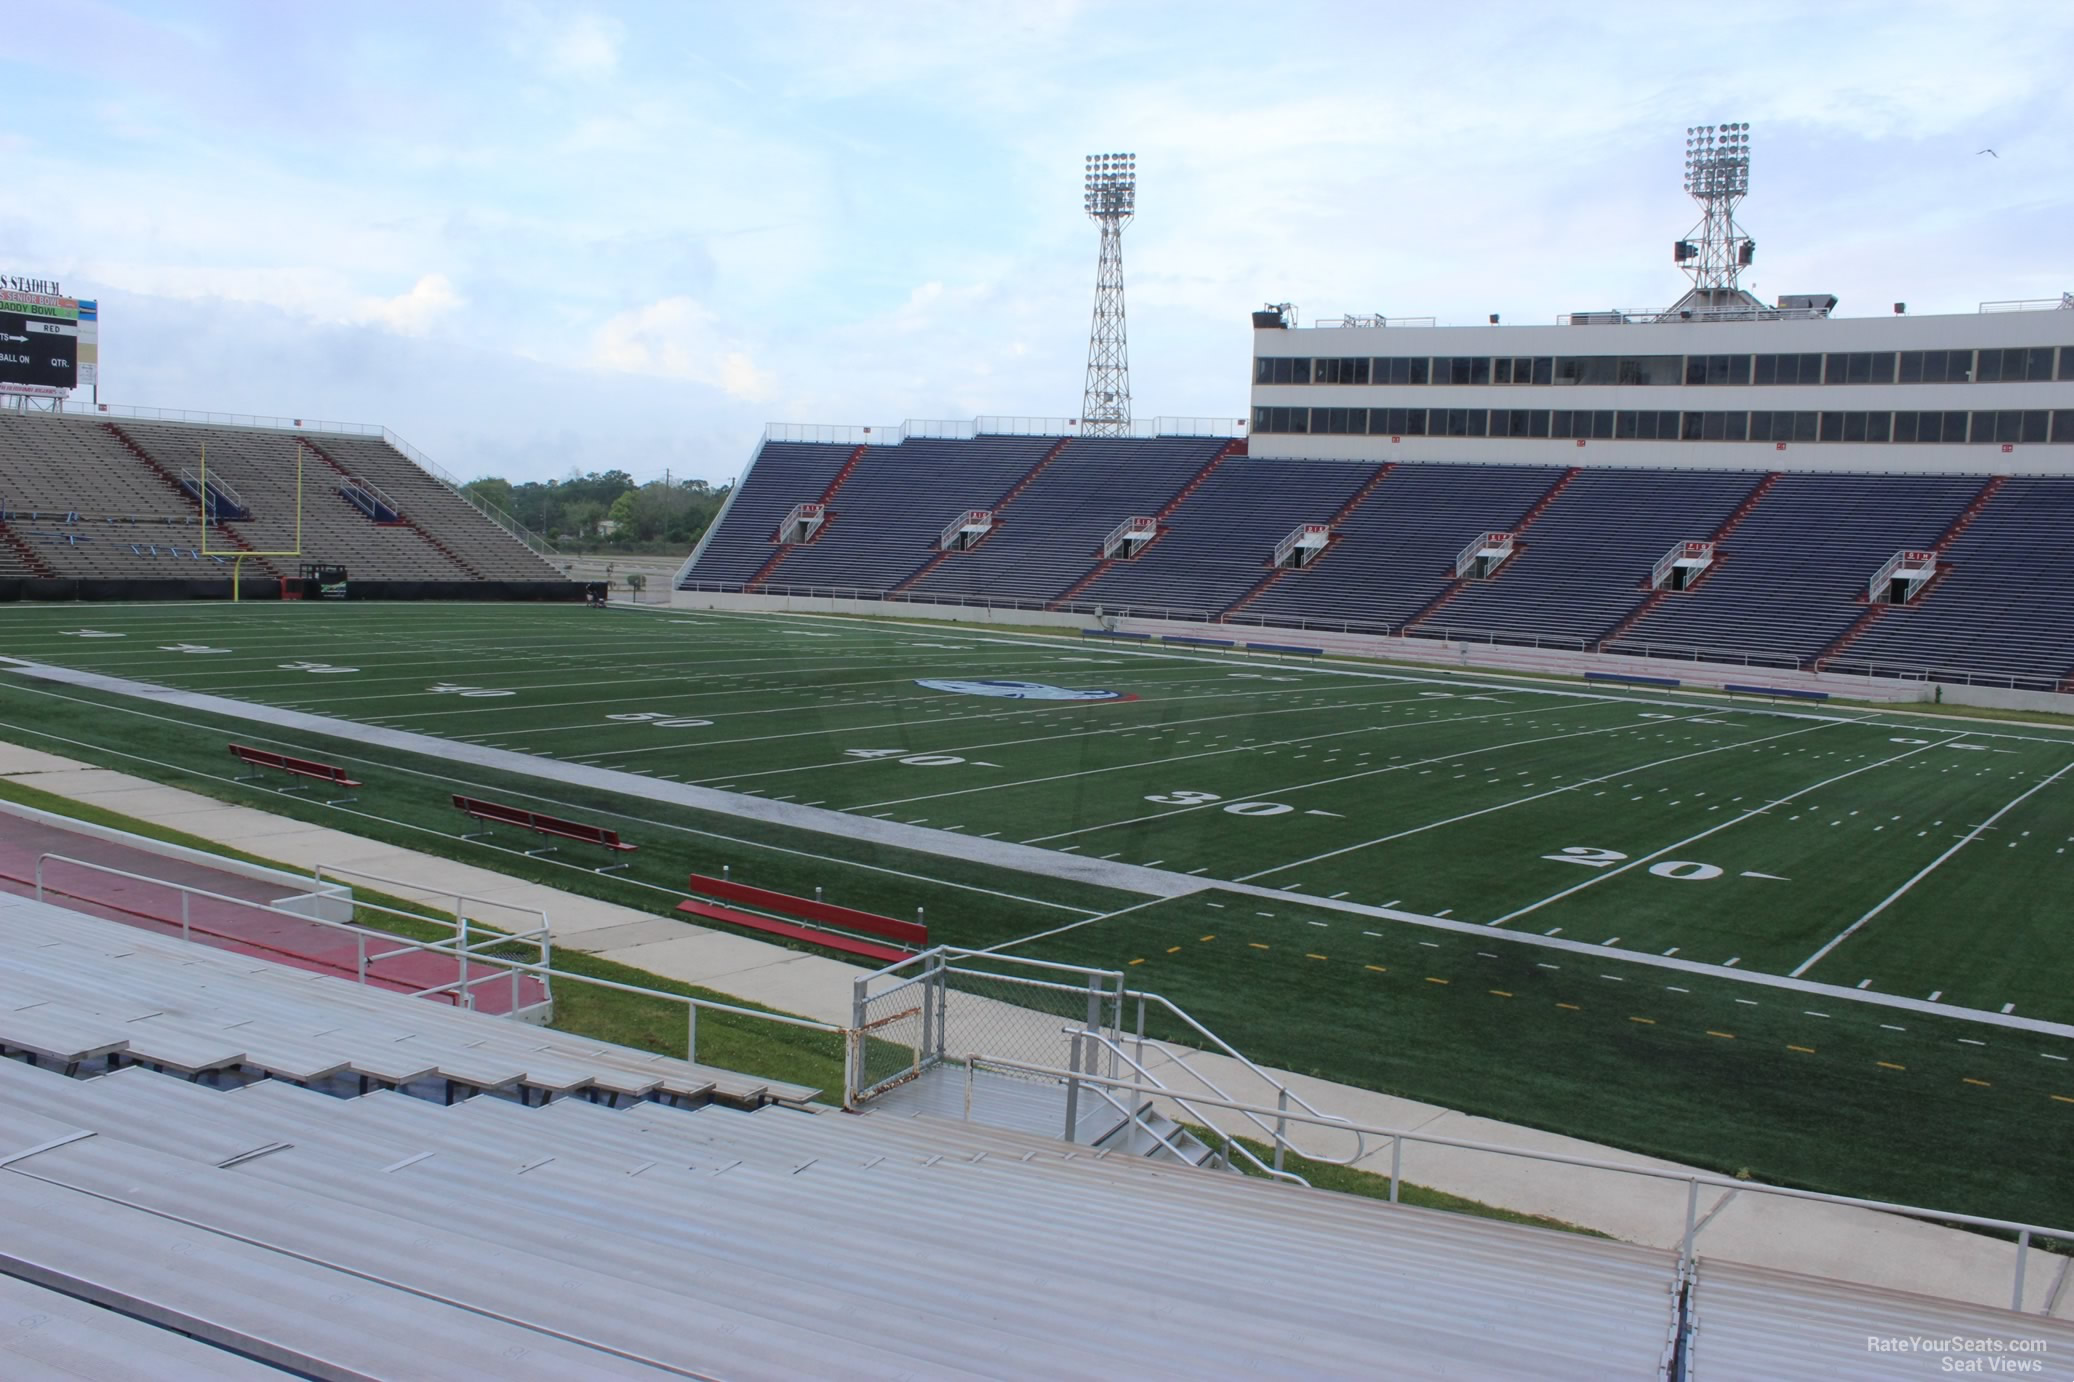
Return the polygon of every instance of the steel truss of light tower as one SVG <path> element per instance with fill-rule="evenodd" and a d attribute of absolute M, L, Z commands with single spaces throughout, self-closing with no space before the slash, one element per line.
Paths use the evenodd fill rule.
<path fill-rule="evenodd" d="M 1725 307 L 1744 296 L 1738 282 L 1740 270 L 1753 262 L 1754 243 L 1735 222 L 1735 210 L 1748 191 L 1750 159 L 1748 122 L 1688 127 L 1683 188 L 1702 207 L 1702 218 L 1674 248 L 1674 260 L 1694 281 L 1693 299 L 1704 306 Z"/>
<path fill-rule="evenodd" d="M 1080 429 L 1083 436 L 1126 436 L 1131 425 L 1131 398 L 1127 352 L 1121 235 L 1135 212 L 1135 154 L 1119 153 L 1086 156 L 1085 209 L 1101 230 L 1098 269 Z"/>

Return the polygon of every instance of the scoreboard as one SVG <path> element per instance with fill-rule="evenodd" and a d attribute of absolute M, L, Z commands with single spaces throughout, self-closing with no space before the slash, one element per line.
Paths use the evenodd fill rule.
<path fill-rule="evenodd" d="M 97 312 L 93 303 L 55 295 L 0 289 L 0 392 L 62 397 L 84 383 L 92 384 L 97 363 L 94 336 Z M 81 380 L 83 356 L 88 378 Z M 82 330 L 87 333 L 82 351 Z"/>

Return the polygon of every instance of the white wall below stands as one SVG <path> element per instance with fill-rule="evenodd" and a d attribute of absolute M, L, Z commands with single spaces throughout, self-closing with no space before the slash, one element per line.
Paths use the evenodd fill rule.
<path fill-rule="evenodd" d="M 2074 715 L 2074 695 L 1993 687 L 1654 658 L 1266 626 L 1123 618 L 1117 626 L 1121 631 L 1192 638 L 1229 638 L 1242 645 L 1251 642 L 1321 648 L 1330 654 L 1416 663 L 1457 670 L 1536 673 L 1577 678 L 1588 672 L 1679 679 L 1685 686 L 1709 691 L 1729 684 L 1827 692 L 1834 697 L 1901 704 L 1933 701 L 1986 709 L 2027 710 Z M 672 596 L 672 608 L 762 613 L 807 613 L 993 624 L 1008 627 L 1073 630 L 1092 626 L 1088 614 L 1019 608 L 937 604 L 815 596 L 775 596 L 677 590 Z"/>
<path fill-rule="evenodd" d="M 1077 629 L 1091 623 L 1087 615 L 1025 608 L 909 602 L 902 600 L 866 599 L 802 595 L 753 595 L 736 593 L 675 590 L 671 602 L 673 608 L 768 613 L 774 612 L 828 614 L 995 624 L 1007 626 Z"/>

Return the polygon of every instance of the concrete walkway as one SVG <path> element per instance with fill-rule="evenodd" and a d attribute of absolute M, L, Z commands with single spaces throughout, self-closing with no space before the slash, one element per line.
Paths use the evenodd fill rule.
<path fill-rule="evenodd" d="M 472 916 L 493 919 L 481 903 L 544 913 L 561 945 L 804 1016 L 847 1025 L 858 967 L 557 890 L 475 867 L 210 799 L 31 749 L 0 742 L 0 778 L 228 845 L 296 869 L 357 870 L 344 880 L 450 910 L 465 896 Z M 1699 1254 L 1996 1307 L 2009 1305 L 2016 1251 L 2011 1244 L 1872 1212 L 1744 1192 L 1701 1189 Z M 1413 1183 L 1594 1229 L 1636 1244 L 1675 1248 L 1684 1231 L 1686 1183 L 1409 1142 L 1402 1147 L 1402 1175 Z M 1323 1111 L 1368 1125 L 1513 1149 L 1687 1174 L 1688 1168 L 1541 1131 L 1482 1119 L 1447 1108 L 1283 1072 L 1271 1072 Z M 1175 1089 L 1198 1088 L 1174 1068 L 1179 1058 L 1240 1101 L 1273 1104 L 1273 1086 L 1228 1057 L 1178 1048 L 1148 1055 L 1147 1067 Z M 2073 1260 L 2033 1249 L 2026 1262 L 2024 1298 L 2027 1310 L 2074 1320 Z M 1342 1159 L 1354 1149 L 1346 1133 L 1307 1133 L 1297 1143 L 1327 1158 Z M 1372 1138 L 1360 1166 L 1387 1175 L 1393 1150 Z"/>

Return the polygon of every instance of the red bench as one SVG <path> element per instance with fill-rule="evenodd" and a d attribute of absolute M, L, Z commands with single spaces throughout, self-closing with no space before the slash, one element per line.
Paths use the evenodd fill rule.
<path fill-rule="evenodd" d="M 249 766 L 262 769 L 270 769 L 348 789 L 357 789 L 363 785 L 337 766 L 317 761 L 298 758 L 238 744 L 230 744 L 227 751 Z M 238 777 L 236 781 L 255 781 L 263 774 L 253 773 Z M 349 796 L 334 799 L 323 804 L 343 804 L 353 799 Z M 298 783 L 279 789 L 284 792 L 303 790 Z"/>
<path fill-rule="evenodd" d="M 623 853 L 635 851 L 639 846 L 621 841 L 616 831 L 563 819 L 528 809 L 487 802 L 456 794 L 452 798 L 453 805 L 472 818 L 489 825 L 503 825 L 580 843 L 595 845 L 610 851 Z M 555 845 L 524 851 L 530 858 L 555 852 Z M 467 841 L 484 837 L 494 832 L 483 831 L 461 837 Z M 625 863 L 603 867 L 596 871 L 604 872 L 629 866 Z"/>
<path fill-rule="evenodd" d="M 855 937 L 748 913 L 694 900 L 679 903 L 676 910 L 690 915 L 729 923 L 758 931 L 887 962 L 893 962 L 911 958 L 912 952 Z"/>
<path fill-rule="evenodd" d="M 689 879 L 691 891 L 849 930 L 858 931 L 924 948 L 929 944 L 927 927 L 921 924 L 737 883 L 730 879 L 694 874 Z"/>

